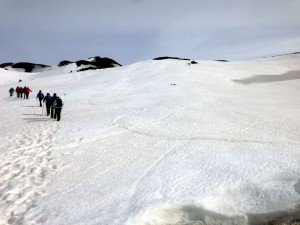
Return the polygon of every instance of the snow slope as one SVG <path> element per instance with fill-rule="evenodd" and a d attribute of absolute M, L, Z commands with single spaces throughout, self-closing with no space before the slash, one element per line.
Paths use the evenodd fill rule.
<path fill-rule="evenodd" d="M 20 79 L 23 81 L 27 81 L 32 80 L 35 74 L 34 73 L 16 72 L 12 71 L 8 71 L 4 69 L 0 68 L 0 87 L 8 85 L 13 84 L 13 86 L 20 85 L 18 84 L 17 83 Z M 22 85 L 21 83 L 19 84 Z M 5 94 L 4 96 L 6 96 Z"/>
<path fill-rule="evenodd" d="M 127 66 L 103 70 L 65 73 L 70 65 L 36 74 L 24 81 L 34 92 L 28 101 L 7 97 L 9 87 L 19 85 L 11 77 L 19 78 L 19 73 L 0 70 L 0 124 L 0 195 L 0 224 L 86 224 L 129 225 L 200 224 L 200 220 L 212 224 L 258 224 L 282 215 L 293 215 L 299 212 L 300 196 L 298 186 L 300 175 L 300 100 L 300 81 L 298 76 L 300 69 L 300 54 L 241 62 L 228 62 L 198 61 L 198 64 L 188 66 L 188 62 L 177 60 L 147 61 Z M 64 102 L 62 119 L 59 123 L 46 117 L 34 98 L 40 88 L 45 92 L 56 92 Z"/>

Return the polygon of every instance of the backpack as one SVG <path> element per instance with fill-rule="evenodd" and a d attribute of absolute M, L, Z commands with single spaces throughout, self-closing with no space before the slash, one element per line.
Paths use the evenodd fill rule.
<path fill-rule="evenodd" d="M 62 102 L 61 98 L 57 97 L 53 105 L 57 108 L 62 108 L 63 103 Z"/>

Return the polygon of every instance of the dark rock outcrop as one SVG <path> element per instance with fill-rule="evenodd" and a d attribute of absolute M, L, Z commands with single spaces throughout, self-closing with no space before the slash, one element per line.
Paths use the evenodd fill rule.
<path fill-rule="evenodd" d="M 190 59 L 184 58 L 172 57 L 166 56 L 162 56 L 164 57 L 159 57 L 152 59 L 155 60 L 159 60 L 172 59 L 181 60 L 190 61 Z"/>
<path fill-rule="evenodd" d="M 96 56 L 94 57 L 88 58 L 92 61 L 89 61 L 98 68 L 100 69 L 101 68 L 110 68 L 118 66 L 123 66 L 114 60 L 106 57 L 104 57 L 102 58 L 98 56 Z"/>
<path fill-rule="evenodd" d="M 152 59 L 155 60 L 160 60 L 173 59 L 178 60 L 189 61 L 191 62 L 188 62 L 189 67 L 191 64 L 199 64 L 195 61 L 190 59 L 185 58 L 181 58 L 175 57 L 163 56 L 165 57 L 159 57 Z"/>
<path fill-rule="evenodd" d="M 216 60 L 214 61 L 223 62 L 229 62 L 226 60 Z"/>
<path fill-rule="evenodd" d="M 13 64 L 12 67 L 12 68 L 23 69 L 26 71 L 24 72 L 32 72 L 32 71 L 34 67 L 35 66 L 31 63 L 20 62 L 20 63 Z"/>
<path fill-rule="evenodd" d="M 97 56 L 95 57 L 88 58 L 88 60 L 82 60 L 76 61 L 76 66 L 78 67 L 87 66 L 83 68 L 78 68 L 80 69 L 76 71 L 80 71 L 92 69 L 99 69 L 112 68 L 118 66 L 123 66 L 114 60 L 106 57 L 102 58 L 98 56 Z"/>
<path fill-rule="evenodd" d="M 12 65 L 12 68 L 19 69 L 24 69 L 24 72 L 34 72 L 36 70 L 41 70 L 39 69 L 50 67 L 50 66 L 45 65 L 41 64 L 37 64 L 26 62 L 18 62 L 20 63 L 16 63 Z"/>
<path fill-rule="evenodd" d="M 70 61 L 68 60 L 64 60 L 58 63 L 57 67 L 62 67 L 71 64 L 76 64 L 76 68 L 71 71 L 72 72 L 90 70 L 100 69 L 111 68 L 119 66 L 123 66 L 114 60 L 106 57 L 102 57 L 96 56 L 92 57 L 85 60 L 79 60 L 75 62 Z M 40 72 L 46 70 L 49 66 L 41 64 L 38 64 L 26 62 L 20 62 L 16 63 L 9 62 L 0 64 L 0 67 L 9 70 L 14 70 L 28 72 Z"/>
<path fill-rule="evenodd" d="M 83 60 L 78 60 L 80 61 L 76 61 L 76 66 L 79 67 L 83 65 L 91 65 L 93 64 L 89 61 Z"/>
<path fill-rule="evenodd" d="M 6 62 L 8 63 L 4 63 L 0 64 L 0 68 L 4 68 L 8 66 L 12 66 L 14 64 L 11 62 Z"/>
<path fill-rule="evenodd" d="M 95 70 L 98 68 L 92 67 L 87 67 L 77 70 L 77 72 L 80 72 L 88 70 Z"/>
<path fill-rule="evenodd" d="M 66 60 L 62 60 L 64 61 L 59 62 L 58 67 L 60 67 L 68 65 L 72 63 L 73 62 Z"/>

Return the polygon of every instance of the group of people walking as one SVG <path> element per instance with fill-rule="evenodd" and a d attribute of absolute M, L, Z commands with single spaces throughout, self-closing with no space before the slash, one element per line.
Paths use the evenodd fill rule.
<path fill-rule="evenodd" d="M 41 90 L 40 90 L 36 98 L 40 100 L 39 101 L 40 107 L 43 107 L 42 102 L 46 104 L 46 108 L 47 114 L 48 117 L 51 113 L 51 118 L 57 119 L 57 121 L 60 121 L 62 108 L 63 107 L 63 103 L 60 97 L 55 93 L 51 97 L 50 93 L 47 93 L 45 97 L 44 95 Z"/>
<path fill-rule="evenodd" d="M 15 89 L 11 87 L 9 90 L 10 96 L 12 97 L 15 91 L 17 94 L 17 98 L 23 98 L 24 96 L 24 99 L 29 99 L 29 95 L 31 91 L 32 92 L 30 88 L 25 86 L 23 87 L 21 87 L 17 86 L 16 89 Z"/>
<path fill-rule="evenodd" d="M 43 104 L 41 103 L 45 103 L 46 107 L 47 116 L 52 116 L 50 117 L 58 120 L 56 121 L 60 121 L 62 108 L 63 107 L 63 103 L 60 97 L 55 93 L 54 93 L 52 97 L 48 92 L 45 97 L 41 90 L 40 89 L 36 97 L 39 101 L 40 108 L 41 107 L 43 107 Z M 12 87 L 9 89 L 10 97 L 12 97 L 15 91 L 17 94 L 17 98 L 23 98 L 24 95 L 24 99 L 29 99 L 29 93 L 32 92 L 30 88 L 25 86 L 23 88 L 18 86 L 17 85 L 16 89 L 12 88 Z"/>

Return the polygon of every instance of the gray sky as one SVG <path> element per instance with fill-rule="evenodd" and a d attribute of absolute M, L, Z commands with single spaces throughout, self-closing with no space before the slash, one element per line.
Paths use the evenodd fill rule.
<path fill-rule="evenodd" d="M 248 59 L 278 54 L 300 51 L 300 0 L 158 0 L 27 0 L 0 0 L 0 63 L 10 61 L 28 61 L 52 65 L 64 59 L 76 60 L 98 55 L 110 57 L 123 64 L 128 64 L 165 55 L 191 58 L 196 59 L 226 59 L 233 60 Z"/>

